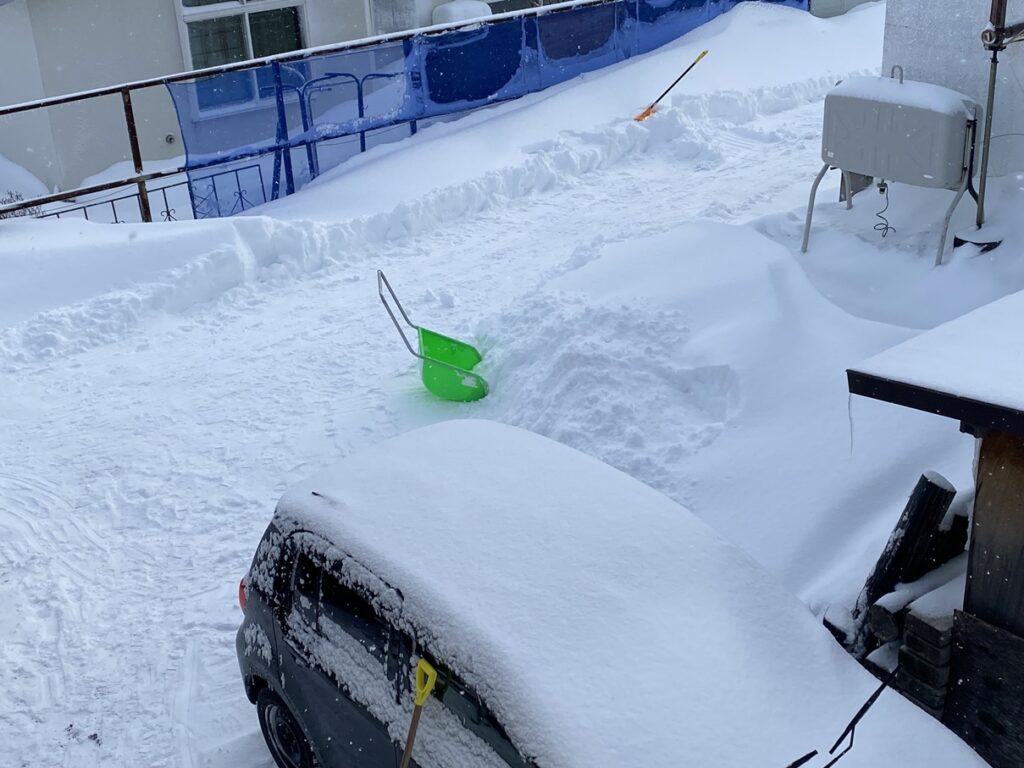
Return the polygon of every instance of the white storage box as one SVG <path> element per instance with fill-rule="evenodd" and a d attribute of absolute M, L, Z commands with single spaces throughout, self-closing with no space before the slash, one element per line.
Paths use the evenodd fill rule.
<path fill-rule="evenodd" d="M 968 97 L 941 86 L 882 77 L 854 77 L 840 84 L 827 95 L 825 102 L 822 155 L 823 162 L 852 173 L 924 187 L 957 190 L 963 182 L 967 161 L 969 126 L 977 107 Z"/>

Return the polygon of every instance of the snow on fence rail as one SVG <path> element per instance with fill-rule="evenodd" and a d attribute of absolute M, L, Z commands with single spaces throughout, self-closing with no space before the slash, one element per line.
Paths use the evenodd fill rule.
<path fill-rule="evenodd" d="M 142 221 L 151 221 L 150 185 L 165 178 L 179 185 L 185 173 L 193 218 L 215 218 L 242 212 L 261 203 L 293 193 L 326 170 L 367 149 L 415 134 L 423 121 L 432 121 L 514 99 L 665 45 L 747 0 L 585 0 L 502 14 L 487 19 L 438 26 L 104 88 L 0 109 L 1 116 L 120 93 L 137 176 L 0 208 L 0 215 L 133 185 Z M 134 90 L 166 86 L 175 104 L 186 150 L 184 167 L 144 175 L 131 100 Z M 760 0 L 807 10 L 809 0 Z M 218 187 L 217 180 L 227 178 L 233 183 Z"/>

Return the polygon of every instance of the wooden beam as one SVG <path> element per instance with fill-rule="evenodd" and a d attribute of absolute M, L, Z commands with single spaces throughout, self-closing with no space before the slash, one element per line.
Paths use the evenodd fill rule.
<path fill-rule="evenodd" d="M 909 583 L 915 581 L 936 566 L 930 556 L 939 526 L 955 497 L 955 490 L 941 476 L 934 475 L 922 475 L 909 498 L 902 514 L 872 572 L 869 576 L 858 600 L 855 617 L 863 615 L 879 598 L 893 590 L 898 583 Z"/>
<path fill-rule="evenodd" d="M 989 430 L 1006 431 L 1024 435 L 1024 411 L 882 377 L 852 369 L 847 371 L 849 393 L 919 410 L 932 414 L 955 419 L 974 430 Z"/>
<path fill-rule="evenodd" d="M 977 468 L 976 495 L 964 611 L 988 623 L 1024 638 L 1024 438 L 1003 432 L 993 432 L 983 439 Z"/>

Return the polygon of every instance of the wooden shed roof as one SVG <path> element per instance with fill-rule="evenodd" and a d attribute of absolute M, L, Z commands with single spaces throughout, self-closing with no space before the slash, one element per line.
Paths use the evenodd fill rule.
<path fill-rule="evenodd" d="M 1024 436 L 1024 291 L 1001 299 L 902 343 L 848 370 L 848 385 L 851 393 L 924 411 L 959 420 L 968 431 L 998 430 Z"/>

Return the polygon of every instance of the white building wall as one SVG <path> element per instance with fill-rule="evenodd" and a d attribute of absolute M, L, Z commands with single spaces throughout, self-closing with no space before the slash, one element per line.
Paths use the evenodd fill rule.
<path fill-rule="evenodd" d="M 906 78 L 943 85 L 965 94 L 984 106 L 987 94 L 990 56 L 981 43 L 980 34 L 988 23 L 991 0 L 888 0 L 882 71 L 888 73 L 894 65 L 903 65 Z M 1005 134 L 1024 134 L 1024 44 L 1016 44 L 1001 54 L 994 123 L 991 170 L 995 175 L 1024 170 L 1024 137 Z M 1010 0 L 1010 22 L 1024 18 L 1024 0 Z"/>
<path fill-rule="evenodd" d="M 9 105 L 36 100 L 45 95 L 28 11 L 25 0 L 16 0 L 0 7 L 0 63 L 4 67 L 0 79 L 0 105 Z M 50 188 L 61 180 L 61 169 L 55 151 L 49 116 L 36 112 L 0 118 L 0 154 L 28 170 Z M 0 188 L 0 196 L 6 191 Z"/>
<path fill-rule="evenodd" d="M 309 37 L 308 45 L 315 46 L 363 38 L 372 34 L 370 5 L 368 0 L 307 0 L 305 10 L 307 21 L 306 25 Z"/>
<path fill-rule="evenodd" d="M 44 89 L 49 97 L 177 72 L 185 68 L 179 38 L 175 0 L 43 0 L 28 0 Z M 63 170 L 63 188 L 77 186 L 84 178 L 131 157 L 120 96 L 111 96 L 50 109 L 53 132 Z M 174 107 L 164 87 L 133 93 L 133 101 L 144 158 L 154 160 L 172 157 L 182 152 Z M 164 139 L 169 135 L 175 138 L 173 145 Z"/>
<path fill-rule="evenodd" d="M 810 0 L 810 10 L 813 15 L 826 18 L 838 16 L 844 14 L 855 7 L 874 0 Z"/>
<path fill-rule="evenodd" d="M 192 68 L 187 58 L 177 0 L 17 0 L 13 4 L 0 6 L 0 69 L 18 68 L 19 78 L 0 77 L 0 104 L 62 95 L 89 89 L 177 73 Z M 0 135 L 0 154 L 9 145 L 12 160 L 28 167 L 49 185 L 67 189 L 118 162 L 131 159 L 120 96 L 113 96 L 52 108 L 25 121 L 23 126 Z M 183 154 L 175 109 L 166 88 L 161 86 L 132 94 L 143 157 L 147 160 L 164 160 Z M 369 0 L 305 0 L 303 7 L 308 46 L 317 46 L 365 37 L 370 33 Z M 33 137 L 42 162 L 26 156 L 23 137 Z"/>

